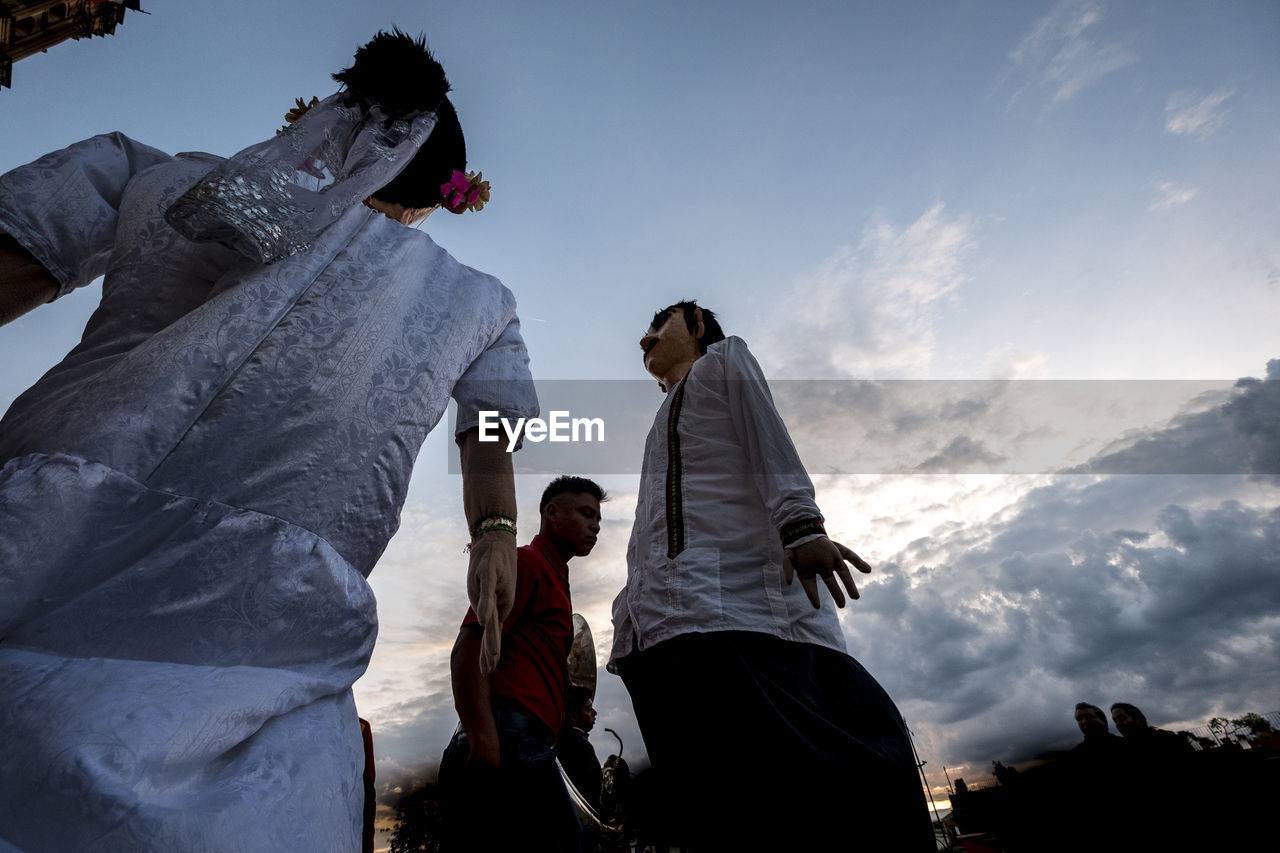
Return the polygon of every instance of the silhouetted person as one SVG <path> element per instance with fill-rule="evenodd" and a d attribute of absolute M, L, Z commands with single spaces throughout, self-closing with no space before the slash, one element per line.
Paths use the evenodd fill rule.
<path fill-rule="evenodd" d="M 569 690 L 565 724 L 561 731 L 557 747 L 560 763 L 578 791 L 596 810 L 600 810 L 603 774 L 594 749 L 589 740 L 589 733 L 594 726 L 597 714 L 593 706 L 593 698 L 589 689 L 579 686 L 573 686 Z"/>
<path fill-rule="evenodd" d="M 1075 707 L 1075 720 L 1084 737 L 1083 741 L 1072 749 L 1072 756 L 1087 761 L 1109 761 L 1114 759 L 1120 746 L 1121 738 L 1110 732 L 1106 714 L 1101 708 L 1086 702 L 1079 702 Z"/>
<path fill-rule="evenodd" d="M 1046 842 L 1046 849 L 1053 851 L 1121 849 L 1138 840 L 1142 835 L 1122 799 L 1099 795 L 1103 785 L 1128 788 L 1130 769 L 1122 738 L 1110 732 L 1106 714 L 1099 706 L 1080 701 L 1075 707 L 1075 722 L 1085 738 L 1064 757 L 1056 772 L 1046 777 L 1057 787 L 1040 798 L 1054 803 L 1053 810 L 1064 818 L 1062 831 Z"/>
<path fill-rule="evenodd" d="M 1134 705 L 1127 703 L 1114 703 L 1111 707 L 1112 720 L 1128 745 L 1132 745 L 1139 757 L 1148 759 L 1189 754 L 1193 750 L 1184 738 L 1173 732 L 1151 726 L 1142 712 Z"/>
<path fill-rule="evenodd" d="M 623 825 L 622 805 L 630 778 L 629 768 L 620 755 L 610 755 L 603 768 L 588 737 L 597 719 L 592 692 L 586 687 L 574 685 L 569 688 L 565 722 L 557 744 L 557 754 L 562 767 L 577 791 L 596 813 L 600 822 L 583 818 L 583 851 L 626 849 L 626 840 L 612 830 Z"/>
<path fill-rule="evenodd" d="M 1206 830 L 1200 817 L 1205 811 L 1196 798 L 1197 784 L 1195 773 L 1189 759 L 1194 753 L 1188 742 L 1173 732 L 1151 726 L 1142 711 L 1132 704 L 1119 702 L 1111 706 L 1112 719 L 1121 735 L 1126 773 L 1124 780 L 1129 793 L 1125 798 L 1128 804 L 1126 811 L 1132 823 L 1141 828 L 1145 841 L 1152 849 L 1185 845 Z"/>

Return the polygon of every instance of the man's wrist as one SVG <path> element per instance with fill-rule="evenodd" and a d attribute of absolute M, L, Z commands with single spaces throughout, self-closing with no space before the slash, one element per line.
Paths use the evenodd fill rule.
<path fill-rule="evenodd" d="M 490 532 L 501 531 L 509 533 L 513 536 L 517 534 L 515 518 L 501 515 L 493 515 L 481 519 L 470 526 L 469 531 L 473 541 Z"/>
<path fill-rule="evenodd" d="M 808 542 L 820 536 L 827 536 L 822 517 L 801 519 L 783 526 L 780 531 L 780 537 L 784 549 Z"/>

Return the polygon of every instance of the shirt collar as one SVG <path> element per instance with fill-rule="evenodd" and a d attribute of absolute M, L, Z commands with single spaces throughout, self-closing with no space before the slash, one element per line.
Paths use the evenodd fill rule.
<path fill-rule="evenodd" d="M 549 539 L 541 534 L 537 534 L 532 541 L 531 545 L 540 551 L 550 564 L 554 566 L 564 573 L 567 573 L 567 561 L 563 558 L 558 550 Z"/>

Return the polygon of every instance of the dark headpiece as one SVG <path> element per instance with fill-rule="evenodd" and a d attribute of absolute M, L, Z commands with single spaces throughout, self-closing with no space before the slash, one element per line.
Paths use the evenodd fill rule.
<path fill-rule="evenodd" d="M 443 68 L 427 48 L 423 36 L 416 39 L 394 27 L 390 33 L 380 31 L 375 37 L 356 51 L 352 65 L 332 75 L 334 80 L 347 87 L 348 92 L 366 109 L 375 104 L 380 106 L 387 116 L 394 119 L 415 112 L 435 112 L 451 88 Z"/>

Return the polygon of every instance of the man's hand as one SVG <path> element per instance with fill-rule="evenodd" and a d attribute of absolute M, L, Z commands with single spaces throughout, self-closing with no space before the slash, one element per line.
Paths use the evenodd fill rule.
<path fill-rule="evenodd" d="M 838 607 L 845 607 L 846 599 L 836 579 L 837 575 L 848 591 L 850 597 L 857 600 L 860 596 L 846 562 L 852 563 L 861 573 L 870 573 L 871 566 L 850 549 L 824 536 L 784 551 L 784 577 L 789 586 L 797 573 L 807 596 L 815 609 L 820 608 L 820 600 L 816 577 L 821 576 Z"/>
<path fill-rule="evenodd" d="M 469 751 L 466 761 L 467 765 L 482 764 L 497 769 L 501 767 L 501 747 L 495 726 L 490 733 L 477 733 L 476 737 L 468 736 Z"/>
<path fill-rule="evenodd" d="M 485 626 L 479 664 L 481 674 L 487 675 L 496 667 L 501 653 L 502 623 L 512 610 L 517 580 L 517 553 L 515 536 L 507 531 L 495 530 L 484 534 L 471 545 L 467 584 L 469 600 L 480 625 Z"/>

